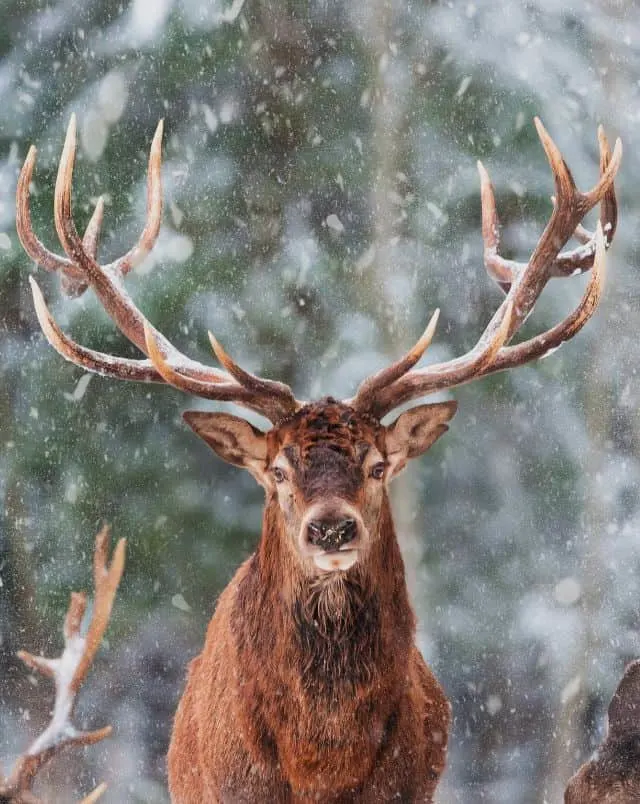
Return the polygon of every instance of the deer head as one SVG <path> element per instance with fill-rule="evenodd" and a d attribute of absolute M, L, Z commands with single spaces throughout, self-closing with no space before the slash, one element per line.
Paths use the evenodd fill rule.
<path fill-rule="evenodd" d="M 264 415 L 274 426 L 263 433 L 245 420 L 228 414 L 195 412 L 184 414 L 189 425 L 226 461 L 249 470 L 266 491 L 271 508 L 276 508 L 295 558 L 310 572 L 346 571 L 369 551 L 390 480 L 413 458 L 426 451 L 445 430 L 457 406 L 452 402 L 424 405 L 406 411 L 388 426 L 381 419 L 402 404 L 542 357 L 575 335 L 594 312 L 603 288 L 606 249 L 615 233 L 617 208 L 613 182 L 623 153 L 619 139 L 612 154 L 600 128 L 600 180 L 590 192 L 580 193 L 559 151 L 538 119 L 535 124 L 553 173 L 556 194 L 551 218 L 527 264 L 504 260 L 498 253 L 498 224 L 493 191 L 487 172 L 479 162 L 486 269 L 506 295 L 473 348 L 464 355 L 444 363 L 415 368 L 434 336 L 438 317 L 437 310 L 421 338 L 405 356 L 362 382 L 354 397 L 338 402 L 329 399 L 312 405 L 296 399 L 288 386 L 252 375 L 236 364 L 211 334 L 211 345 L 224 370 L 208 367 L 183 355 L 146 320 L 122 287 L 121 278 L 147 254 L 159 232 L 162 206 L 160 167 L 162 122 L 154 135 L 149 162 L 147 222 L 139 242 L 125 256 L 101 267 L 95 258 L 104 205 L 100 201 L 83 239 L 77 233 L 71 213 L 71 188 L 77 126 L 73 117 L 68 129 L 56 183 L 54 210 L 56 230 L 67 257 L 48 252 L 32 231 L 29 210 L 29 188 L 37 152 L 31 147 L 20 176 L 17 197 L 17 229 L 25 250 L 45 269 L 60 272 L 65 292 L 76 296 L 90 285 L 115 323 L 146 359 L 125 359 L 87 349 L 70 340 L 53 320 L 36 281 L 31 279 L 37 315 L 46 337 L 64 357 L 90 371 L 121 379 L 163 382 L 206 399 L 231 401 Z M 514 345 L 510 343 L 532 310 L 545 285 L 552 277 L 565 277 L 591 270 L 591 279 L 577 308 L 554 328 Z M 582 229 L 581 218 L 599 202 L 602 210 L 595 234 Z M 573 235 L 582 244 L 575 249 L 561 251 Z"/>
<path fill-rule="evenodd" d="M 247 469 L 265 489 L 269 505 L 275 507 L 290 549 L 308 572 L 345 571 L 366 554 L 376 533 L 377 525 L 389 482 L 404 468 L 408 459 L 423 454 L 447 428 L 446 422 L 455 414 L 456 402 L 448 402 L 419 406 L 400 415 L 392 425 L 385 426 L 375 419 L 331 398 L 305 406 L 264 434 L 243 419 L 224 413 L 186 412 L 185 420 L 223 460 Z"/>

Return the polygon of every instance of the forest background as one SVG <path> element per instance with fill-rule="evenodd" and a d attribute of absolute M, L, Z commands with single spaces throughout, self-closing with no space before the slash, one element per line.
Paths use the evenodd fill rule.
<path fill-rule="evenodd" d="M 638 383 L 640 308 L 638 209 L 640 86 L 640 9 L 632 0 L 439 2 L 388 0 L 253 0 L 226 2 L 119 0 L 0 0 L 0 752 L 5 768 L 46 720 L 52 692 L 18 664 L 16 649 L 55 653 L 69 589 L 89 588 L 92 539 L 103 520 L 129 542 L 127 567 L 105 646 L 82 698 L 80 717 L 92 725 L 115 724 L 113 738 L 53 769 L 48 780 L 64 801 L 107 780 L 107 802 L 167 802 L 164 753 L 187 662 L 199 650 L 217 595 L 256 543 L 263 495 L 251 478 L 216 459 L 182 422 L 181 413 L 195 404 L 175 390 L 105 381 L 68 365 L 46 344 L 35 319 L 27 278 L 34 269 L 14 233 L 14 196 L 17 173 L 31 143 L 40 148 L 32 202 L 35 229 L 53 247 L 52 194 L 66 123 L 77 112 L 81 141 L 75 181 L 75 215 L 80 229 L 100 193 L 108 202 L 102 259 L 122 254 L 138 235 L 144 215 L 146 155 L 158 118 L 165 118 L 164 170 L 166 209 L 158 246 L 127 282 L 128 289 L 150 319 L 188 354 L 206 361 L 209 328 L 244 366 L 292 385 L 298 397 L 349 396 L 363 377 L 413 344 L 436 306 L 443 312 L 431 359 L 449 358 L 471 347 L 501 299 L 483 269 L 477 160 L 482 158 L 496 186 L 506 256 L 526 259 L 550 214 L 551 176 L 531 120 L 539 114 L 584 189 L 597 180 L 597 124 L 624 141 L 625 152 L 618 187 L 621 215 L 601 308 L 582 334 L 545 361 L 456 390 L 460 408 L 449 434 L 406 473 L 393 495 L 418 623 L 420 646 L 452 699 L 455 721 L 440 802 L 559 802 L 567 779 L 600 740 L 608 700 L 627 660 L 639 656 L 640 533 Z M 56 278 L 37 274 L 62 327 L 87 346 L 133 356 L 90 293 L 76 302 L 62 298 Z M 526 330 L 547 329 L 579 299 L 585 279 L 551 282 Z"/>

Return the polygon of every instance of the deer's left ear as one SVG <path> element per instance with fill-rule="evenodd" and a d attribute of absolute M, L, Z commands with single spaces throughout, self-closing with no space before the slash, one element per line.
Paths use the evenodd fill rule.
<path fill-rule="evenodd" d="M 453 417 L 457 409 L 457 402 L 453 401 L 423 405 L 410 409 L 403 413 L 390 425 L 386 428 L 385 437 L 387 461 L 390 467 L 390 477 L 399 473 L 404 467 L 407 461 L 424 453 L 443 434 L 448 430 L 447 422 Z"/>

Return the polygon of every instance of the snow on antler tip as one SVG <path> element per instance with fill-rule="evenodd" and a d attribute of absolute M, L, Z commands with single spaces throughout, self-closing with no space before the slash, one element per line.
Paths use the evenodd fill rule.
<path fill-rule="evenodd" d="M 91 745 L 101 741 L 112 733 L 110 725 L 91 731 L 78 730 L 71 722 L 76 696 L 99 647 L 110 616 L 113 602 L 124 566 L 125 539 L 119 539 L 108 565 L 109 528 L 105 525 L 96 536 L 94 555 L 94 575 L 96 583 L 93 615 L 85 637 L 81 633 L 81 626 L 87 603 L 84 593 L 72 592 L 63 627 L 65 647 L 60 657 L 52 659 L 34 655 L 22 650 L 17 654 L 27 666 L 54 679 L 56 690 L 51 722 L 18 759 L 10 776 L 6 780 L 0 775 L 0 800 L 23 804 L 39 800 L 30 793 L 34 780 L 41 767 L 66 746 Z M 100 784 L 82 803 L 97 801 L 107 787 Z"/>

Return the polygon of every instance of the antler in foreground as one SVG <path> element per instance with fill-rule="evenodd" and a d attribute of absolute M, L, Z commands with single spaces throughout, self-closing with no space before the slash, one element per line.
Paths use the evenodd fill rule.
<path fill-rule="evenodd" d="M 94 574 L 95 596 L 91 621 L 85 635 L 80 630 L 87 603 L 84 593 L 72 593 L 63 628 L 65 647 L 60 658 L 49 659 L 22 651 L 17 654 L 27 666 L 53 679 L 56 690 L 53 714 L 49 725 L 17 761 L 11 775 L 5 779 L 0 775 L 0 804 L 35 804 L 40 800 L 31 792 L 37 772 L 54 756 L 65 747 L 88 745 L 101 741 L 112 732 L 111 726 L 88 732 L 78 730 L 71 721 L 76 698 L 100 645 L 109 620 L 113 604 L 124 566 L 126 541 L 119 539 L 110 566 L 108 562 L 109 530 L 106 525 L 96 537 L 94 557 Z M 106 785 L 101 785 L 82 802 L 86 804 L 96 801 L 105 789 Z"/>
<path fill-rule="evenodd" d="M 608 713 L 608 731 L 605 739 L 592 760 L 584 764 L 570 781 L 565 794 L 565 804 L 629 804 L 640 801 L 640 660 L 636 660 L 628 666 L 609 706 Z"/>

